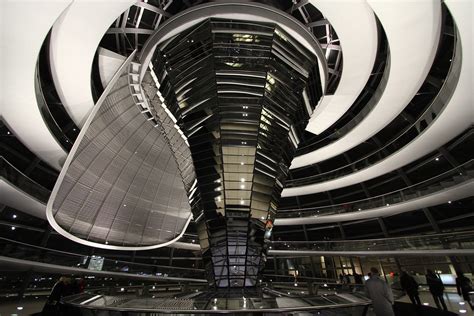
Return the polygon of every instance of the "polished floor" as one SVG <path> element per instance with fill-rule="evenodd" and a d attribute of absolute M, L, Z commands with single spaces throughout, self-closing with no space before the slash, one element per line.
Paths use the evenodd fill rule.
<path fill-rule="evenodd" d="M 445 301 L 449 311 L 456 313 L 460 315 L 465 315 L 474 316 L 474 312 L 470 308 L 468 304 L 456 293 L 452 292 L 449 292 L 444 294 Z M 423 305 L 434 307 L 436 308 L 436 305 L 430 293 L 428 292 L 420 292 L 420 298 Z M 405 296 L 397 301 L 410 303 L 408 296 Z"/>

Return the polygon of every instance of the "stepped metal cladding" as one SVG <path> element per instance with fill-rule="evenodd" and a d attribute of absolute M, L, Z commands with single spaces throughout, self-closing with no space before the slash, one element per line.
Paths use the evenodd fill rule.
<path fill-rule="evenodd" d="M 270 237 L 282 190 L 301 135 L 322 92 L 317 58 L 276 24 L 209 18 L 158 45 L 151 62 L 151 66 L 142 83 L 154 116 L 163 126 L 181 170 L 197 227 L 204 262 L 210 285 L 217 288 L 256 286 L 266 259 L 265 240 Z M 191 168 L 189 162 L 189 154 L 193 160 Z"/>

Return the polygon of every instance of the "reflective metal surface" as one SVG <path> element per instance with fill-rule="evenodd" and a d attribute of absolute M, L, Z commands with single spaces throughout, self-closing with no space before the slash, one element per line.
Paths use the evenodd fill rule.
<path fill-rule="evenodd" d="M 277 21 L 282 16 L 263 6 L 266 15 L 256 21 L 244 21 L 210 18 L 187 23 L 189 15 L 183 20 L 173 17 L 176 26 L 193 24 L 189 29 L 164 34 L 162 29 L 150 38 L 156 46 L 149 69 L 149 74 L 144 75 L 143 83 L 158 122 L 167 117 L 158 113 L 165 111 L 175 124 L 175 128 L 184 136 L 191 152 L 197 180 L 188 191 L 210 284 L 217 287 L 243 287 L 256 285 L 258 275 L 265 261 L 264 239 L 270 236 L 278 204 L 288 169 L 312 110 L 321 96 L 324 88 L 321 84 L 318 59 L 314 49 L 320 49 L 315 41 L 309 50 L 294 37 L 299 31 L 307 35 L 307 31 L 298 24 L 290 31 L 276 23 L 268 22 L 269 16 L 275 16 Z M 152 76 L 156 88 L 147 87 Z M 252 3 L 251 7 L 262 11 L 262 7 Z M 303 91 L 307 91 L 308 98 L 303 99 Z M 238 5 L 237 11 L 242 10 L 242 5 Z"/>
<path fill-rule="evenodd" d="M 54 188 L 47 206 L 47 214 L 49 222 L 58 232 L 75 241 L 89 245 L 112 249 L 136 250 L 164 246 L 178 239 L 184 231 L 191 218 L 189 204 L 180 174 L 167 141 L 158 129 L 141 114 L 132 97 L 129 72 L 129 65 L 134 56 L 133 53 L 122 66 L 112 80 L 90 115 L 71 151 Z"/>

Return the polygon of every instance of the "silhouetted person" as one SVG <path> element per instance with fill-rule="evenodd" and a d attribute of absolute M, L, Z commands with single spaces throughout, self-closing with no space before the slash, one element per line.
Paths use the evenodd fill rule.
<path fill-rule="evenodd" d="M 439 277 L 433 271 L 428 269 L 427 271 L 426 278 L 427 284 L 429 288 L 429 290 L 432 295 L 436 305 L 438 309 L 442 309 L 445 311 L 447 311 L 447 307 L 445 303 L 443 295 L 444 293 L 444 285 Z M 442 304 L 442 308 L 441 307 Z"/>
<path fill-rule="evenodd" d="M 465 276 L 462 272 L 457 272 L 458 277 L 456 279 L 456 285 L 458 294 L 463 297 L 464 300 L 467 301 L 471 308 L 472 309 L 474 310 L 474 308 L 470 298 L 469 292 L 473 291 L 472 284 L 471 280 Z"/>
<path fill-rule="evenodd" d="M 358 274 L 359 273 L 354 273 L 354 283 L 359 285 L 362 284 L 363 284 L 363 282 L 362 275 Z"/>
<path fill-rule="evenodd" d="M 354 291 L 358 291 L 358 290 L 362 289 L 363 285 L 363 280 L 362 275 L 358 274 L 359 273 L 354 272 L 354 274 L 353 274 L 355 286 L 354 287 Z"/>
<path fill-rule="evenodd" d="M 413 304 L 416 305 L 421 306 L 421 301 L 419 295 L 418 289 L 419 285 L 414 278 L 407 273 L 407 272 L 403 271 L 400 278 L 400 284 L 403 290 L 406 292 L 410 299 Z"/>
<path fill-rule="evenodd" d="M 369 270 L 371 270 L 371 277 L 366 282 L 366 293 L 368 297 L 372 300 L 372 303 L 376 316 L 395 316 L 392 305 L 394 304 L 394 300 L 392 290 L 386 282 L 380 278 L 379 273 L 377 268 L 373 267 Z"/>
<path fill-rule="evenodd" d="M 42 316 L 52 316 L 59 315 L 59 303 L 62 297 L 69 295 L 70 285 L 70 279 L 64 276 L 62 276 L 54 286 L 48 298 L 42 311 Z"/>

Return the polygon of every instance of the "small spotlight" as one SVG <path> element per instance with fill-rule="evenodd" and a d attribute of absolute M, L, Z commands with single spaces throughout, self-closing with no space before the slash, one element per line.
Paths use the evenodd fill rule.
<path fill-rule="evenodd" d="M 13 219 L 16 219 L 17 217 L 16 213 L 15 215 L 14 213 L 12 216 Z"/>
<path fill-rule="evenodd" d="M 439 161 L 439 157 L 437 157 L 436 156 L 435 161 Z"/>
<path fill-rule="evenodd" d="M 460 312 L 459 313 L 463 314 L 468 312 L 466 311 L 468 310 L 462 309 L 458 311 Z"/>
<path fill-rule="evenodd" d="M 423 304 L 423 305 L 428 306 L 430 304 L 426 302 L 424 303 Z"/>
<path fill-rule="evenodd" d="M 451 204 L 452 202 L 453 201 L 448 201 L 448 204 Z"/>
<path fill-rule="evenodd" d="M 17 228 L 13 226 L 12 225 L 11 230 L 15 230 Z"/>
<path fill-rule="evenodd" d="M 23 310 L 23 307 L 22 306 L 18 306 L 17 309 L 18 310 Z"/>

